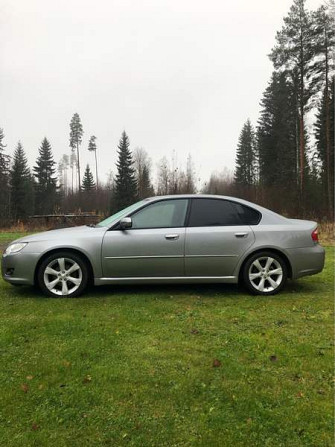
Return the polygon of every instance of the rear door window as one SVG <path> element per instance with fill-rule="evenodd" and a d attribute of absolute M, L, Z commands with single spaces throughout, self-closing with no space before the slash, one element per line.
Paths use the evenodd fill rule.
<path fill-rule="evenodd" d="M 261 216 L 259 212 L 247 206 L 242 205 L 236 202 L 232 202 L 228 200 L 218 199 L 193 199 L 191 209 L 188 226 L 191 227 L 219 226 L 255 225 L 259 223 Z"/>
<path fill-rule="evenodd" d="M 194 199 L 192 203 L 188 227 L 222 226 L 235 225 L 241 225 L 241 222 L 236 211 L 229 201 L 218 199 Z"/>

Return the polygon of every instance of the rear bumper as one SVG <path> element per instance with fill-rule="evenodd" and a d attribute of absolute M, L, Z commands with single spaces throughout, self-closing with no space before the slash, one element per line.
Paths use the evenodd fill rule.
<path fill-rule="evenodd" d="M 11 284 L 15 284 L 34 285 L 34 276 L 36 265 L 38 261 L 40 254 L 36 253 L 28 253 L 20 252 L 16 253 L 7 255 L 3 255 L 1 265 L 1 271 L 3 279 Z"/>
<path fill-rule="evenodd" d="M 292 268 L 292 279 L 296 279 L 305 276 L 317 274 L 323 270 L 325 261 L 325 250 L 320 245 L 316 244 L 316 245 L 312 247 L 289 249 L 286 250 L 290 260 Z"/>

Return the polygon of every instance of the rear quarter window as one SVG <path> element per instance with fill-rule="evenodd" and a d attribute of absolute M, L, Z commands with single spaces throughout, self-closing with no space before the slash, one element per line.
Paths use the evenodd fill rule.
<path fill-rule="evenodd" d="M 230 202 L 234 209 L 236 214 L 239 216 L 239 219 L 243 225 L 255 225 L 259 224 L 260 221 L 262 216 L 261 213 L 254 209 L 248 206 L 246 206 L 236 202 Z"/>

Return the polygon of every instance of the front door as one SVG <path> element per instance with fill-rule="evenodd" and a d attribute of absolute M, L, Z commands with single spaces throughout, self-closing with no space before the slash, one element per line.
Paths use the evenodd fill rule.
<path fill-rule="evenodd" d="M 180 277 L 184 276 L 185 221 L 188 202 L 188 199 L 168 199 L 152 203 L 131 215 L 132 221 L 132 228 L 127 230 L 113 229 L 105 233 L 102 249 L 102 258 L 103 274 L 104 278 L 163 277 Z"/>

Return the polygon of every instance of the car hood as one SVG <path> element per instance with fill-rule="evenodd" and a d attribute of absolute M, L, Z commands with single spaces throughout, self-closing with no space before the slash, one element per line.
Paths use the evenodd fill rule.
<path fill-rule="evenodd" d="M 92 232 L 100 233 L 104 233 L 107 229 L 103 227 L 76 226 L 78 227 L 73 227 L 54 230 L 47 231 L 34 234 L 26 236 L 16 240 L 12 243 L 23 242 L 34 242 L 50 240 L 68 239 L 73 233 L 77 236 L 88 234 L 92 234 Z"/>

